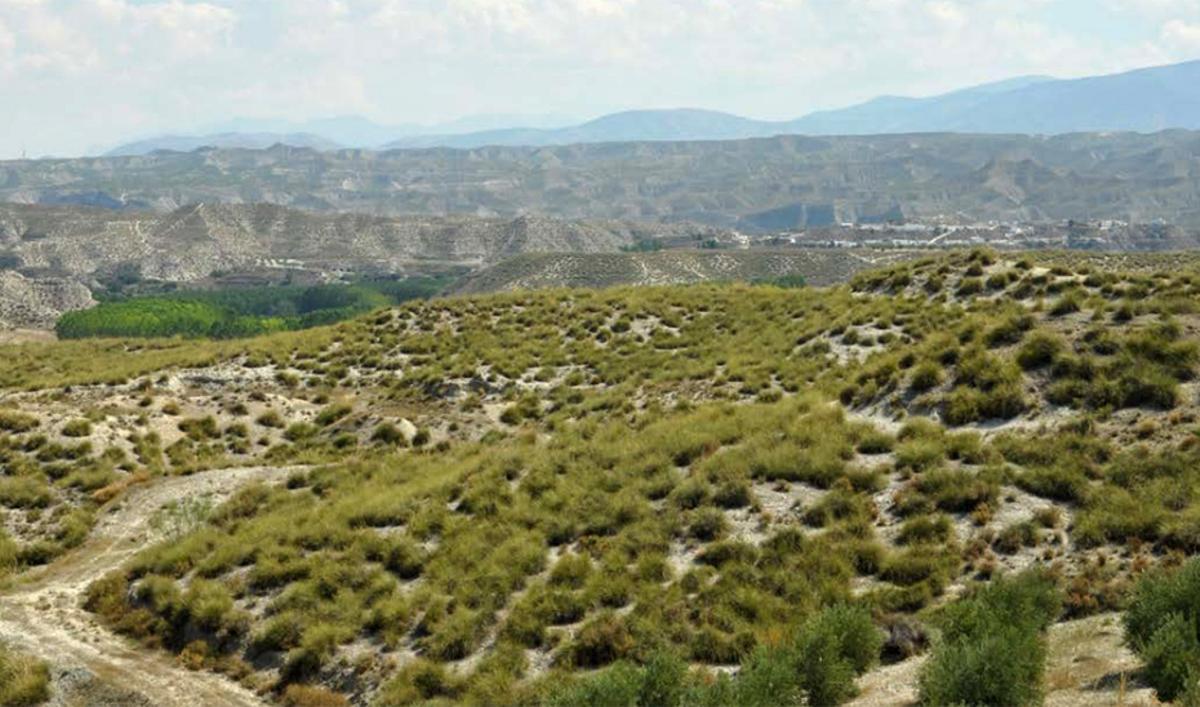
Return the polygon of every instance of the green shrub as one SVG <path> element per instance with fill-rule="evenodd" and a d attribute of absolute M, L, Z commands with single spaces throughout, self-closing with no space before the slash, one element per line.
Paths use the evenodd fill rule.
<path fill-rule="evenodd" d="M 346 697 L 340 694 L 319 686 L 292 684 L 285 689 L 282 698 L 282 704 L 286 707 L 349 707 L 350 702 Z"/>
<path fill-rule="evenodd" d="M 1002 554 L 1014 554 L 1024 548 L 1037 546 L 1038 538 L 1038 533 L 1035 525 L 1030 521 L 1012 523 L 998 534 L 994 543 L 996 550 Z"/>
<path fill-rule="evenodd" d="M 1123 619 L 1126 641 L 1146 663 L 1145 676 L 1162 701 L 1174 700 L 1200 676 L 1200 560 L 1193 559 L 1174 571 L 1159 571 L 1146 574 L 1136 584 Z"/>
<path fill-rule="evenodd" d="M 927 361 L 918 365 L 913 371 L 909 385 L 911 390 L 916 393 L 926 392 L 940 385 L 943 379 L 943 375 L 941 367 L 935 362 L 931 361 Z"/>
<path fill-rule="evenodd" d="M 1195 622 L 1178 613 L 1173 613 L 1157 629 L 1139 653 L 1145 663 L 1144 674 L 1146 679 L 1154 688 L 1158 699 L 1169 702 L 1175 700 L 1200 678 L 1200 642 L 1197 638 Z"/>
<path fill-rule="evenodd" d="M 183 432 L 191 439 L 198 441 L 202 441 L 212 439 L 217 439 L 222 435 L 215 417 L 210 415 L 203 418 L 191 419 L 186 419 L 179 422 L 177 426 L 179 430 Z"/>
<path fill-rule="evenodd" d="M 1045 631 L 1061 610 L 1061 599 L 1052 579 L 1044 573 L 1030 572 L 1011 578 L 999 578 L 970 596 L 944 608 L 940 623 L 942 634 L 920 675 L 920 696 L 923 704 L 946 705 L 1031 705 L 1040 704 L 1046 652 Z"/>
<path fill-rule="evenodd" d="M 956 292 L 959 297 L 966 297 L 979 294 L 983 291 L 983 281 L 977 277 L 964 277 L 960 282 Z"/>
<path fill-rule="evenodd" d="M 326 427 L 340 420 L 348 415 L 353 411 L 353 406 L 346 404 L 336 404 L 325 408 L 318 414 L 314 421 L 317 426 L 322 427 Z"/>
<path fill-rule="evenodd" d="M 938 508 L 944 511 L 962 513 L 972 511 L 981 504 L 993 501 L 999 493 L 999 484 L 985 473 L 975 473 L 962 469 L 937 468 L 923 474 L 917 481 L 917 489 L 931 499 Z"/>
<path fill-rule="evenodd" d="M 48 507 L 53 499 L 51 492 L 47 485 L 38 479 L 32 477 L 23 476 L 19 477 L 0 477 L 0 506 L 29 509 Z"/>
<path fill-rule="evenodd" d="M 833 655 L 847 663 L 855 674 L 863 674 L 877 663 L 883 643 L 883 633 L 874 625 L 869 611 L 861 607 L 846 605 L 836 605 L 822 611 L 807 622 L 801 629 L 798 641 L 798 650 L 801 656 L 807 655 L 806 646 L 827 643 L 833 646 Z"/>
<path fill-rule="evenodd" d="M 1063 349 L 1063 345 L 1060 339 L 1047 333 L 1039 332 L 1034 334 L 1022 345 L 1017 354 L 1017 362 L 1024 370 L 1031 370 L 1043 368 L 1052 364 Z"/>
<path fill-rule="evenodd" d="M 298 443 L 312 438 L 317 435 L 320 431 L 318 427 L 310 423 L 302 422 L 297 422 L 288 426 L 283 435 L 286 440 Z"/>
<path fill-rule="evenodd" d="M 909 519 L 903 523 L 897 536 L 897 543 L 904 545 L 909 544 L 942 543 L 946 542 L 954 537 L 953 525 L 948 516 L 942 515 L 934 516 L 921 516 Z"/>
<path fill-rule="evenodd" d="M 372 441 L 385 445 L 398 446 L 406 446 L 408 441 L 403 432 L 394 424 L 387 422 L 382 422 L 374 430 L 371 437 Z"/>
<path fill-rule="evenodd" d="M 637 666 L 626 662 L 621 662 L 611 666 L 597 674 L 577 680 L 558 692 L 553 694 L 542 703 L 548 707 L 588 707 L 599 705 L 617 707 L 638 706 L 643 676 Z"/>
<path fill-rule="evenodd" d="M 648 707 L 675 707 L 682 704 L 683 700 L 688 667 L 685 661 L 676 653 L 664 651 L 657 651 L 651 655 L 644 668 L 637 703 Z"/>
<path fill-rule="evenodd" d="M 1053 500 L 1069 502 L 1077 502 L 1082 500 L 1088 488 L 1088 480 L 1082 472 L 1066 465 L 1028 468 L 1017 476 L 1017 486 L 1038 496 Z"/>
<path fill-rule="evenodd" d="M 749 483 L 742 481 L 732 481 L 720 485 L 716 490 L 713 496 L 713 502 L 720 507 L 726 509 L 732 509 L 743 508 L 752 504 L 754 496 Z"/>
<path fill-rule="evenodd" d="M 0 705 L 16 707 L 42 704 L 50 699 L 50 676 L 47 664 L 43 662 L 16 652 L 0 642 Z"/>
<path fill-rule="evenodd" d="M 569 649 L 570 662 L 577 667 L 584 668 L 600 667 L 631 656 L 635 648 L 635 642 L 624 622 L 614 614 L 604 613 L 584 624 Z"/>
<path fill-rule="evenodd" d="M 709 542 L 720 538 L 725 532 L 728 525 L 724 515 L 720 510 L 712 508 L 703 508 L 695 511 L 688 528 L 688 532 L 690 536 L 704 542 Z"/>
<path fill-rule="evenodd" d="M 1081 307 L 1079 300 L 1074 294 L 1068 294 L 1058 299 L 1050 309 L 1049 312 L 1051 316 L 1063 316 L 1080 311 Z"/>
<path fill-rule="evenodd" d="M 550 707 L 589 707 L 596 705 L 651 707 L 678 707 L 683 704 L 687 681 L 687 664 L 676 655 L 664 652 L 655 652 L 643 667 L 627 662 L 619 662 L 593 675 L 571 681 L 550 694 L 542 703 Z"/>
<path fill-rule="evenodd" d="M 733 698 L 727 703 L 755 707 L 773 707 L 777 705 L 797 705 L 801 703 L 802 692 L 800 687 L 799 660 L 793 650 L 759 647 L 742 664 L 741 669 L 734 683 Z M 845 665 L 839 661 L 838 666 Z"/>
<path fill-rule="evenodd" d="M 859 440 L 856 448 L 859 453 L 867 455 L 875 455 L 886 454 L 892 451 L 895 446 L 895 440 L 891 435 L 872 429 L 863 434 Z"/>
<path fill-rule="evenodd" d="M 20 553 L 18 544 L 13 541 L 3 527 L 0 527 L 0 582 L 9 574 L 16 571 L 18 565 Z"/>
<path fill-rule="evenodd" d="M 999 347 L 1019 343 L 1026 333 L 1032 326 L 1033 322 L 1032 317 L 1026 314 L 1009 317 L 1000 324 L 989 330 L 985 336 L 985 341 L 989 347 Z"/>
<path fill-rule="evenodd" d="M 285 427 L 285 422 L 281 415 L 276 410 L 267 410 L 258 417 L 256 421 L 260 426 L 271 428 L 281 429 Z"/>
<path fill-rule="evenodd" d="M 40 424 L 36 417 L 18 411 L 10 410 L 0 409 L 0 430 L 18 434 L 27 432 L 33 430 Z"/>
<path fill-rule="evenodd" d="M 70 420 L 62 427 L 62 435 L 69 437 L 86 437 L 92 435 L 92 424 L 86 419 L 81 419 Z"/>
<path fill-rule="evenodd" d="M 460 687 L 442 665 L 423 659 L 417 659 L 404 666 L 399 673 L 382 687 L 375 703 L 385 707 L 397 707 L 401 705 L 409 705 L 439 699 L 454 699 L 458 694 Z"/>

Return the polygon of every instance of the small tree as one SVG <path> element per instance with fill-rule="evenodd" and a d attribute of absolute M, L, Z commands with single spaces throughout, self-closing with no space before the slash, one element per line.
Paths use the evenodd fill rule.
<path fill-rule="evenodd" d="M 1195 692 L 1200 675 L 1200 560 L 1192 560 L 1176 571 L 1151 573 L 1143 577 L 1136 586 L 1124 619 L 1125 639 L 1146 664 L 1145 676 L 1162 701 L 1171 701 L 1188 692 Z"/>
<path fill-rule="evenodd" d="M 1041 697 L 1046 650 L 1045 631 L 1061 610 L 1061 596 L 1053 580 L 1043 572 L 1028 572 L 1011 579 L 998 579 L 969 597 L 945 608 L 940 620 L 942 635 L 920 676 L 920 695 L 924 704 L 1003 705 L 1015 706 L 1037 704 Z"/>

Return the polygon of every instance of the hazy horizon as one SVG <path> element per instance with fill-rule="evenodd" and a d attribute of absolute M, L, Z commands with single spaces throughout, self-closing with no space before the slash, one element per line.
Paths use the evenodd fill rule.
<path fill-rule="evenodd" d="M 302 121 L 360 115 L 382 125 L 435 124 L 466 116 L 501 114 L 570 116 L 580 121 L 620 110 L 689 107 L 723 111 L 758 119 L 785 120 L 883 95 L 931 95 L 980 83 L 1033 74 L 1067 78 L 1183 61 L 1200 56 L 1200 0 L 700 0 L 70 0 L 0 0 L 0 95 L 9 108 L 0 119 L 0 157 L 86 154 L 148 135 L 193 133 L 240 118 Z"/>

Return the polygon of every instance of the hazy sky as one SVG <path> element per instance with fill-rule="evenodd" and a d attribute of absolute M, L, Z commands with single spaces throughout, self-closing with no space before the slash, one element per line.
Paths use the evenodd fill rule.
<path fill-rule="evenodd" d="M 989 80 L 1034 73 L 1073 76 L 1200 58 L 1200 0 L 0 0 L 0 157 L 79 154 L 135 137 L 188 130 L 238 116 L 308 118 L 358 113 L 383 123 L 431 122 L 480 113 L 568 114 L 583 117 L 634 107 L 704 107 L 764 118 L 789 118 L 885 93 L 923 95 Z"/>

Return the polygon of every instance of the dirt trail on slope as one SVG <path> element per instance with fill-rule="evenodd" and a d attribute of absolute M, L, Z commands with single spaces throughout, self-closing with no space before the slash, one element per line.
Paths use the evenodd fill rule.
<path fill-rule="evenodd" d="M 51 663 L 56 680 L 55 704 L 118 704 L 134 702 L 166 707 L 180 705 L 233 706 L 265 704 L 263 700 L 247 689 L 215 673 L 187 671 L 165 654 L 149 651 L 103 628 L 81 605 L 87 585 L 118 567 L 139 551 L 163 538 L 151 527 L 154 514 L 172 501 L 207 496 L 217 504 L 249 482 L 280 482 L 300 467 L 248 467 L 214 470 L 181 477 L 160 479 L 134 489 L 104 508 L 87 542 L 42 570 L 29 572 L 14 589 L 0 597 L 0 638 Z"/>

